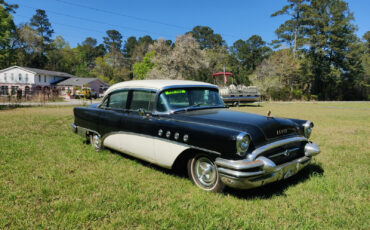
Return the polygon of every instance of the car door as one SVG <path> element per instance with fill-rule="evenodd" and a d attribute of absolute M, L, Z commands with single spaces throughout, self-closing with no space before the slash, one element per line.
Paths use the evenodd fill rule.
<path fill-rule="evenodd" d="M 101 136 L 105 139 L 110 136 L 114 135 L 122 131 L 125 131 L 125 123 L 124 121 L 127 116 L 127 101 L 129 90 L 121 90 L 112 93 L 104 100 L 100 107 L 101 111 L 99 115 L 99 132 Z M 113 144 L 112 148 L 115 148 L 116 143 L 111 143 Z"/>
<path fill-rule="evenodd" d="M 127 127 L 127 133 L 123 135 L 125 145 L 124 148 L 126 152 L 134 156 L 147 161 L 151 162 L 155 162 L 155 156 L 153 136 L 154 131 L 152 114 L 155 95 L 155 91 L 145 90 L 133 90 L 130 92 L 127 118 L 125 121 L 125 127 Z"/>

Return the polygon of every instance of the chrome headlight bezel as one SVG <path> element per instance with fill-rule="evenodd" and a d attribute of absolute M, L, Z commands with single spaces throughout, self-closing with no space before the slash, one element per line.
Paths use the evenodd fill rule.
<path fill-rule="evenodd" d="M 304 131 L 304 135 L 307 139 L 310 138 L 312 131 L 312 129 L 314 126 L 313 122 L 309 121 L 306 121 L 303 125 Z"/>
<path fill-rule="evenodd" d="M 250 145 L 251 139 L 250 135 L 249 134 L 245 132 L 241 132 L 236 138 L 236 148 L 237 152 L 236 153 L 240 156 L 244 156 L 248 150 Z"/>

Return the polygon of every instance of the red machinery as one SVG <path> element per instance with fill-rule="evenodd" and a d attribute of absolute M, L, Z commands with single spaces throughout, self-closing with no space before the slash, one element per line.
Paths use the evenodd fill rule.
<path fill-rule="evenodd" d="M 234 75 L 230 72 L 220 72 L 212 74 L 213 80 L 214 78 L 214 84 L 215 82 L 215 78 L 218 76 L 224 76 L 224 84 L 228 83 L 227 82 L 227 76 L 231 76 L 232 78 L 233 79 L 234 79 Z"/>

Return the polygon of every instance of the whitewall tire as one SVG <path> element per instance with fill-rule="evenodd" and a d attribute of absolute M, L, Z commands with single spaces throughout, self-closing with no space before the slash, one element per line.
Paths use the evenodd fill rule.
<path fill-rule="evenodd" d="M 220 179 L 218 171 L 213 159 L 208 156 L 209 155 L 203 154 L 196 154 L 193 158 L 189 159 L 187 166 L 188 172 L 189 177 L 193 183 L 202 189 L 206 191 L 215 192 L 222 192 L 224 188 L 224 185 Z"/>

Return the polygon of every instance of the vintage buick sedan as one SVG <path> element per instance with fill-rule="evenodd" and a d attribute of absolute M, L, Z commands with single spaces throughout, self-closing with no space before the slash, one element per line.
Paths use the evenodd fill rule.
<path fill-rule="evenodd" d="M 141 81 L 129 81 L 116 84 L 109 88 L 100 104 L 87 107 L 74 107 L 74 118 L 73 131 L 81 135 L 89 141 L 95 149 L 109 148 L 141 159 L 166 168 L 178 168 L 186 170 L 192 182 L 203 190 L 217 192 L 221 192 L 225 185 L 235 188 L 246 189 L 263 185 L 290 177 L 309 164 L 313 156 L 317 155 L 320 151 L 317 145 L 308 140 L 311 134 L 313 123 L 305 120 L 279 118 L 229 110 L 220 98 L 217 87 L 211 84 L 193 81 L 157 80 L 145 80 Z"/>

